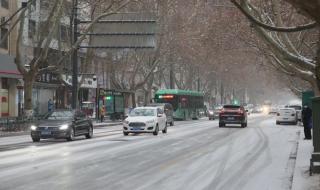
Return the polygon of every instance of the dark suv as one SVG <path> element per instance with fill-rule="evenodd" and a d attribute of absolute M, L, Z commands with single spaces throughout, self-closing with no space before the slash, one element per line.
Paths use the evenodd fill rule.
<path fill-rule="evenodd" d="M 246 127 L 247 125 L 247 113 L 243 106 L 233 105 L 224 105 L 219 115 L 219 127 L 223 127 L 227 124 L 241 124 L 241 127 Z"/>

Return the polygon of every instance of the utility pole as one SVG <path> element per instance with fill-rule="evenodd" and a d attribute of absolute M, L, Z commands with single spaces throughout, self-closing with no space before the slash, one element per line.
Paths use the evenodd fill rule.
<path fill-rule="evenodd" d="M 173 64 L 171 61 L 171 58 L 170 61 L 170 78 L 169 76 L 170 80 L 170 89 L 175 89 L 174 80 L 173 76 L 174 78 Z"/>
<path fill-rule="evenodd" d="M 221 106 L 224 102 L 224 88 L 223 81 L 221 81 L 220 92 L 221 102 Z"/>
<path fill-rule="evenodd" d="M 198 73 L 197 86 L 197 91 L 200 92 L 200 70 L 198 66 Z"/>
<path fill-rule="evenodd" d="M 78 62 L 78 47 L 76 47 L 72 55 L 72 78 L 72 107 L 73 109 L 77 109 L 78 103 Z M 73 27 L 73 43 L 71 44 L 75 44 L 77 41 L 78 29 L 77 31 L 78 25 L 77 17 L 78 5 L 78 0 L 73 0 L 72 22 L 73 26 L 71 25 L 71 29 Z"/>

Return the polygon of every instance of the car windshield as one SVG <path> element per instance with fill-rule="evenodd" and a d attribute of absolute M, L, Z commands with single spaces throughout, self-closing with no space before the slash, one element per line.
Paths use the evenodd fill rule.
<path fill-rule="evenodd" d="M 240 107 L 241 106 L 231 105 L 225 105 L 224 108 L 229 109 L 239 109 Z"/>
<path fill-rule="evenodd" d="M 135 109 L 131 111 L 130 115 L 131 117 L 144 116 L 155 116 L 156 114 L 156 110 L 154 109 Z"/>
<path fill-rule="evenodd" d="M 50 114 L 49 115 L 47 118 L 49 120 L 65 120 L 72 119 L 73 117 L 73 112 L 71 111 L 55 111 Z"/>
<path fill-rule="evenodd" d="M 296 110 L 301 110 L 303 108 L 300 106 L 289 106 L 289 108 L 294 108 Z"/>

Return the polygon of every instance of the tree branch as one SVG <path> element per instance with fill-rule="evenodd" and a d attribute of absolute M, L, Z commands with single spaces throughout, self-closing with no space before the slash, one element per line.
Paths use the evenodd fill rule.
<path fill-rule="evenodd" d="M 260 21 L 253 16 L 249 13 L 235 0 L 230 0 L 250 21 L 254 24 L 255 24 L 267 30 L 279 32 L 297 32 L 314 28 L 318 26 L 319 25 L 315 22 L 310 23 L 305 25 L 296 26 L 292 27 L 279 27 L 271 26 Z"/>

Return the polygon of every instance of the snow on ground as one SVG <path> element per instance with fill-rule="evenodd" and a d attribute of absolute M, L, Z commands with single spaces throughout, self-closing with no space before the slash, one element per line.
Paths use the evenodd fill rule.
<path fill-rule="evenodd" d="M 14 137 L 0 138 L 0 189 L 21 189 L 25 190 L 44 189 L 48 190 L 53 189 L 96 189 L 147 190 L 151 189 L 182 190 L 202 190 L 258 190 L 305 190 L 317 188 L 319 175 L 308 177 L 306 173 L 311 150 L 311 141 L 302 141 L 301 127 L 290 125 L 275 125 L 275 117 L 259 114 L 251 114 L 249 118 L 248 128 L 240 128 L 236 126 L 218 128 L 218 120 L 210 121 L 206 118 L 195 121 L 176 122 L 176 125 L 168 129 L 168 134 L 160 134 L 156 136 L 149 134 L 131 135 L 124 137 L 121 131 L 108 132 L 109 128 L 95 130 L 95 138 L 87 140 L 80 138 L 73 142 L 66 142 L 62 140 L 48 140 L 38 143 L 30 143 L 30 136 L 20 136 L 15 138 L 22 144 L 12 150 L 1 149 L 7 142 L 9 146 L 15 146 Z M 113 128 L 122 129 L 119 125 Z"/>

